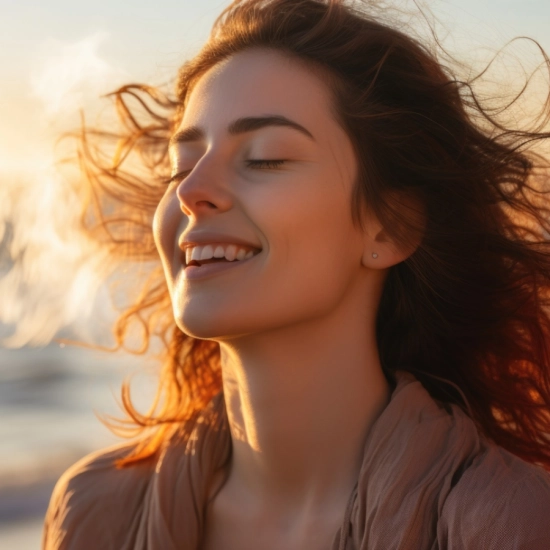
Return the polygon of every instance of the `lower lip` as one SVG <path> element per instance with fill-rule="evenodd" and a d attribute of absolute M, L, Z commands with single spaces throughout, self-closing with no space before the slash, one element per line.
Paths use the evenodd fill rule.
<path fill-rule="evenodd" d="M 257 254 L 245 260 L 238 260 L 231 262 L 224 262 L 207 264 L 200 266 L 189 266 L 184 268 L 183 273 L 184 278 L 189 279 L 201 279 L 234 269 L 238 266 L 246 264 L 260 254 Z"/>

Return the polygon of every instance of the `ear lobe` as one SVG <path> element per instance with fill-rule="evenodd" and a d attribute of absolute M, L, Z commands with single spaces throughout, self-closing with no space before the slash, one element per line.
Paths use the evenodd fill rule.
<path fill-rule="evenodd" d="M 368 225 L 375 230 L 370 233 L 374 238 L 370 237 L 366 234 L 365 248 L 361 263 L 366 267 L 377 269 L 384 269 L 402 262 L 414 253 L 420 245 L 424 235 L 426 223 L 424 206 L 418 198 L 402 194 L 394 197 L 392 204 L 393 220 L 386 221 L 396 228 L 394 233 L 404 235 L 400 243 L 376 220 L 376 228 L 373 227 L 373 219 Z"/>
<path fill-rule="evenodd" d="M 399 263 L 409 256 L 397 248 L 391 240 L 387 238 L 385 231 L 382 229 L 377 234 L 370 244 L 365 250 L 362 260 L 362 264 L 366 267 L 377 269 L 385 269 Z"/>

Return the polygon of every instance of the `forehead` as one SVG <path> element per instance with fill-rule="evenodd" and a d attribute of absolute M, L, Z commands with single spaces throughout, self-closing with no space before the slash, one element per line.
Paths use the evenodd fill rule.
<path fill-rule="evenodd" d="M 202 76 L 194 86 L 187 99 L 182 126 L 187 126 L 207 122 L 224 126 L 231 120 L 240 117 L 274 114 L 282 115 L 295 120 L 300 123 L 313 123 L 331 119 L 331 95 L 329 89 L 319 74 L 300 61 L 274 50 L 262 49 L 254 49 L 238 53 L 215 66 Z"/>

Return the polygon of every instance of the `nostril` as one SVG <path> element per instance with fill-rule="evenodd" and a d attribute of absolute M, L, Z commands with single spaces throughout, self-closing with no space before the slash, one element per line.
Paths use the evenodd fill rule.
<path fill-rule="evenodd" d="M 199 200 L 201 201 L 197 201 L 196 206 L 205 204 L 203 205 L 211 209 L 216 207 L 217 206 L 213 203 L 209 201 L 203 200 Z"/>

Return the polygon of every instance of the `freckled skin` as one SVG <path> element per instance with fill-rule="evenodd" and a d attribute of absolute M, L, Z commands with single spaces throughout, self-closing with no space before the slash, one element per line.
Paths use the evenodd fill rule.
<path fill-rule="evenodd" d="M 320 77 L 299 62 L 274 51 L 257 49 L 241 52 L 208 71 L 192 89 L 180 129 L 196 126 L 204 130 L 205 138 L 175 146 L 170 152 L 174 173 L 190 169 L 189 175 L 169 187 L 155 215 L 154 232 L 172 299 L 175 319 L 182 331 L 194 337 L 213 340 L 220 343 L 224 389 L 233 442 L 233 454 L 227 479 L 209 514 L 210 549 L 215 548 L 230 515 L 233 541 L 240 521 L 248 526 L 245 538 L 250 540 L 251 529 L 279 532 L 287 547 L 308 537 L 317 518 L 324 518 L 328 538 L 342 519 L 347 500 L 357 477 L 363 442 L 370 426 L 389 400 L 389 388 L 381 369 L 375 337 L 376 312 L 388 268 L 404 260 L 408 255 L 396 248 L 375 219 L 367 219 L 364 232 L 351 223 L 351 196 L 357 165 L 350 139 L 332 116 L 330 91 Z M 186 280 L 177 241 L 183 232 L 194 228 L 231 233 L 262 248 L 262 252 L 247 264 L 203 280 Z M 288 127 L 269 127 L 233 136 L 226 131 L 229 124 L 240 117 L 282 115 L 308 129 L 314 140 Z M 247 159 L 284 159 L 282 166 L 266 168 L 249 167 Z M 231 514 L 224 502 L 233 502 Z"/>

